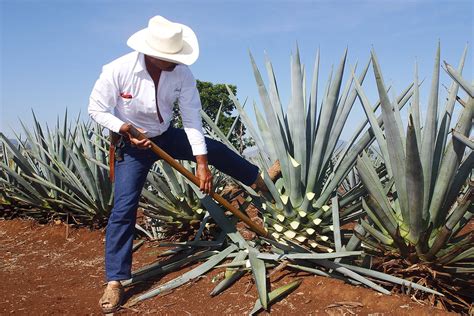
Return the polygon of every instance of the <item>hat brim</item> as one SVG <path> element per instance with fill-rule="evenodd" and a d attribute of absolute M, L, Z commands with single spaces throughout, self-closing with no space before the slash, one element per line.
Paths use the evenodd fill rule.
<path fill-rule="evenodd" d="M 182 28 L 183 32 L 183 47 L 179 52 L 171 54 L 161 52 L 154 49 L 148 45 L 146 40 L 148 29 L 143 29 L 133 34 L 127 41 L 127 45 L 136 51 L 156 58 L 180 64 L 191 65 L 196 61 L 199 55 L 199 47 L 197 38 L 194 32 L 187 25 L 179 24 Z"/>

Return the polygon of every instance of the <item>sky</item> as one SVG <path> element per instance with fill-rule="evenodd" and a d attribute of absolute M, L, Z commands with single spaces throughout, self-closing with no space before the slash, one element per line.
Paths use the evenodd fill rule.
<path fill-rule="evenodd" d="M 0 0 L 1 37 L 0 66 L 0 131 L 11 137 L 14 131 L 20 132 L 20 119 L 28 125 L 32 122 L 32 109 L 42 124 L 54 125 L 57 118 L 62 118 L 67 108 L 69 114 L 86 120 L 89 95 L 103 65 L 132 50 L 125 43 L 133 33 L 147 26 L 148 19 L 155 15 L 162 15 L 170 20 L 186 24 L 194 30 L 199 40 L 200 58 L 190 67 L 196 78 L 205 81 L 237 85 L 239 99 L 261 104 L 250 64 L 249 51 L 253 54 L 263 73 L 265 51 L 274 66 L 283 104 L 287 105 L 290 95 L 290 57 L 298 45 L 302 61 L 310 74 L 314 63 L 316 52 L 320 48 L 320 78 L 319 91 L 323 90 L 332 65 L 337 66 L 346 48 L 349 52 L 344 80 L 350 77 L 350 67 L 359 62 L 359 68 L 368 61 L 372 47 L 377 54 L 387 84 L 392 84 L 396 92 L 402 91 L 412 80 L 415 61 L 419 64 L 419 79 L 427 79 L 421 90 L 422 112 L 428 96 L 437 42 L 441 42 L 441 58 L 456 67 L 467 44 L 468 53 L 463 74 L 468 81 L 473 81 L 474 0 L 407 0 L 287 1 L 224 1 L 220 0 L 180 1 L 116 1 L 94 0 L 60 1 L 44 0 L 38 1 Z M 359 103 L 355 104 L 341 138 L 350 138 L 351 127 L 365 117 Z M 373 82 L 373 73 L 370 69 L 364 87 L 372 103 L 377 100 L 376 88 Z M 447 74 L 441 69 L 441 83 L 449 87 L 451 81 Z M 444 88 L 440 89 L 440 111 L 444 106 Z M 308 75 L 308 87 L 311 79 Z"/>

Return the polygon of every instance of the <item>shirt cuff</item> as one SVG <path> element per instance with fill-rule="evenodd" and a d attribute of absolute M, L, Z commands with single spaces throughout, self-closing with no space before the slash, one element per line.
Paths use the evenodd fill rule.
<path fill-rule="evenodd" d="M 191 145 L 193 154 L 193 156 L 204 155 L 208 154 L 207 153 L 207 148 L 205 142 L 201 144 L 199 144 Z"/>
<path fill-rule="evenodd" d="M 116 133 L 119 133 L 121 126 L 125 123 L 119 119 L 118 119 L 111 122 L 110 123 L 110 130 L 111 130 Z"/>

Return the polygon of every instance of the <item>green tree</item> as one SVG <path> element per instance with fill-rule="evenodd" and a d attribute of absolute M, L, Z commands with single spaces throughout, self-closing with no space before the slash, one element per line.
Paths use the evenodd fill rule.
<path fill-rule="evenodd" d="M 232 115 L 235 109 L 235 106 L 229 97 L 225 84 L 214 84 L 211 82 L 197 80 L 197 88 L 200 94 L 201 101 L 203 110 L 211 119 L 215 120 L 222 103 L 221 115 L 219 116 L 218 127 L 227 135 L 236 117 L 236 114 Z M 245 128 L 239 120 L 230 136 L 230 140 L 235 147 L 241 151 L 252 144 L 251 140 L 245 137 Z M 182 123 L 179 113 L 179 107 L 175 103 L 174 112 L 174 126 L 182 128 Z M 228 85 L 235 95 L 237 91 L 237 87 L 234 85 Z M 202 122 L 206 131 L 208 127 L 206 122 Z"/>

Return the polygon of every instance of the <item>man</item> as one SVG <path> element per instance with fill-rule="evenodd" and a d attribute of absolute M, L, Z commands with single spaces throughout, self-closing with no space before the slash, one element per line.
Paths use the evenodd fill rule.
<path fill-rule="evenodd" d="M 128 39 L 127 44 L 136 51 L 119 58 L 104 66 L 102 72 L 91 93 L 88 111 L 92 119 L 113 132 L 122 134 L 122 146 L 115 162 L 114 206 L 106 229 L 105 260 L 106 276 L 108 285 L 99 303 L 104 313 L 114 312 L 120 306 L 123 292 L 120 281 L 131 278 L 132 246 L 138 201 L 148 172 L 152 165 L 158 158 L 150 149 L 150 140 L 137 140 L 128 133 L 131 125 L 141 130 L 144 134 L 176 159 L 192 160 L 197 162 L 196 174 L 200 181 L 200 189 L 207 194 L 212 191 L 212 176 L 208 166 L 208 162 L 223 172 L 246 184 L 264 188 L 263 181 L 256 166 L 251 164 L 221 143 L 204 137 L 200 114 L 201 104 L 195 80 L 188 66 L 195 62 L 199 54 L 198 41 L 193 31 L 187 26 L 171 22 L 159 15 L 149 19 L 148 27 L 134 34 Z M 185 130 L 170 127 L 173 111 L 173 105 L 177 99 Z"/>

